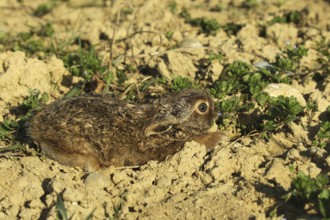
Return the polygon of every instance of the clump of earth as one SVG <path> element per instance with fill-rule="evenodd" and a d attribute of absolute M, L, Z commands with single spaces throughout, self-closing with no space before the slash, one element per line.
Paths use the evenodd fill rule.
<path fill-rule="evenodd" d="M 189 141 L 181 151 L 161 162 L 151 161 L 142 167 L 112 167 L 87 175 L 77 168 L 67 167 L 40 155 L 31 149 L 29 155 L 0 154 L 0 219 L 57 219 L 58 196 L 63 200 L 67 214 L 75 219 L 84 219 L 92 213 L 95 219 L 267 219 L 272 211 L 279 207 L 278 213 L 289 219 L 304 217 L 303 212 L 290 205 L 282 206 L 282 197 L 290 187 L 294 175 L 289 168 L 301 171 L 314 178 L 320 173 L 330 173 L 330 154 L 324 149 L 308 147 L 312 140 L 309 133 L 301 124 L 290 123 L 291 133 L 278 132 L 267 141 L 247 136 L 223 145 L 216 146 L 213 152 L 207 153 L 204 146 Z M 129 51 L 126 47 L 127 42 L 119 41 L 113 45 L 112 52 L 118 57 L 125 54 L 128 62 L 144 66 L 168 80 L 178 76 L 196 79 L 200 72 L 197 62 L 206 56 L 208 51 L 221 51 L 229 63 L 239 60 L 253 64 L 263 60 L 273 61 L 278 53 L 289 44 L 293 45 L 300 44 L 309 49 L 308 54 L 301 62 L 302 66 L 312 69 L 317 67 L 316 59 L 323 56 L 315 49 L 321 36 L 330 41 L 330 6 L 328 1 L 296 1 L 292 0 L 260 2 L 255 8 L 242 7 L 246 1 L 239 0 L 223 1 L 219 10 L 210 10 L 219 7 L 219 1 L 176 1 L 176 12 L 186 8 L 193 17 L 215 18 L 221 24 L 233 22 L 243 26 L 236 35 L 229 35 L 222 29 L 214 35 L 204 35 L 198 28 L 186 23 L 180 15 L 170 10 L 169 2 L 155 0 L 135 1 L 129 4 L 124 1 L 106 1 L 70 0 L 61 2 L 50 12 L 39 18 L 31 13 L 41 4 L 50 3 L 44 0 L 32 1 L 21 1 L 8 0 L 0 3 L 0 34 L 8 34 L 12 36 L 35 29 L 47 23 L 52 23 L 55 31 L 54 42 L 60 43 L 76 36 L 100 49 L 105 63 L 110 59 L 110 43 L 103 39 L 111 39 L 115 30 L 115 39 L 125 39 L 128 35 L 136 33 L 129 41 Z M 6 45 L 0 45 L 0 122 L 10 114 L 10 109 L 18 105 L 28 95 L 29 89 L 37 89 L 50 95 L 50 102 L 63 97 L 78 79 L 70 75 L 62 60 L 54 55 L 43 59 L 32 57 L 21 51 L 6 51 Z M 306 96 L 315 99 L 318 109 L 308 122 L 306 115 L 301 121 L 304 125 L 317 126 L 320 115 L 330 104 L 329 75 L 321 89 L 313 79 L 303 84 L 295 81 L 288 87 L 280 85 L 270 86 L 270 91 L 275 97 L 280 90 L 295 96 L 302 105 L 306 105 Z M 304 11 L 301 24 L 279 23 L 267 26 L 264 31 L 259 26 L 268 22 L 277 14 L 293 10 Z M 215 62 L 209 68 L 207 80 L 216 81 L 225 67 Z M 149 74 L 144 69 L 143 73 L 132 74 L 126 83 L 133 83 Z M 122 13 L 122 18 L 117 21 L 117 14 L 124 7 L 132 9 L 134 13 Z M 171 32 L 171 39 L 165 36 Z"/>

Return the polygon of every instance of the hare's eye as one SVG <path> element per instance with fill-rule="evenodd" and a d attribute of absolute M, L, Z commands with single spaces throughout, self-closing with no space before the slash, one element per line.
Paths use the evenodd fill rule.
<path fill-rule="evenodd" d="M 198 110 L 203 113 L 207 111 L 208 109 L 208 107 L 206 103 L 202 103 L 198 106 Z"/>

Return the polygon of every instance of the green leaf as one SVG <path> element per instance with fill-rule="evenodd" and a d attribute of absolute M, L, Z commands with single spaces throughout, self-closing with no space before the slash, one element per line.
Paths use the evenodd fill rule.
<path fill-rule="evenodd" d="M 18 122 L 14 120 L 8 119 L 4 119 L 3 122 L 0 122 L 0 140 L 3 140 L 10 137 L 15 131 L 19 126 Z"/>
<path fill-rule="evenodd" d="M 320 128 L 320 130 L 318 134 L 319 138 L 330 138 L 330 122 L 322 122 Z"/>
<path fill-rule="evenodd" d="M 1 147 L 0 149 L 0 153 L 9 151 L 13 151 L 20 148 L 22 145 L 20 143 L 16 143 L 16 144 L 6 147 Z"/>
<path fill-rule="evenodd" d="M 318 187 L 323 187 L 329 183 L 329 179 L 326 175 L 322 174 L 318 174 L 320 175 L 317 175 L 316 179 L 316 183 Z"/>
<path fill-rule="evenodd" d="M 278 217 L 277 210 L 277 208 L 273 209 L 269 214 L 269 218 L 270 217 L 273 219 Z"/>
<path fill-rule="evenodd" d="M 273 131 L 277 129 L 278 127 L 279 126 L 272 121 L 268 121 L 264 124 L 263 129 L 263 131 Z"/>
<path fill-rule="evenodd" d="M 83 92 L 81 88 L 74 86 L 76 87 L 74 87 L 62 98 L 66 99 L 71 98 L 75 96 L 79 95 Z"/>
<path fill-rule="evenodd" d="M 330 199 L 330 189 L 324 189 L 319 193 L 318 198 L 321 199 Z"/>
<path fill-rule="evenodd" d="M 218 104 L 217 106 L 220 112 L 224 113 L 233 112 L 238 109 L 240 102 L 240 98 L 235 96 L 229 99 L 224 100 L 219 103 Z"/>
<path fill-rule="evenodd" d="M 317 205 L 316 209 L 317 207 L 319 212 L 325 219 L 330 219 L 330 205 L 329 190 L 326 191 L 329 191 L 325 194 L 327 194 L 327 198 L 325 199 L 320 199 L 320 197 L 317 201 Z M 320 195 L 322 193 L 321 191 Z"/>
<path fill-rule="evenodd" d="M 175 78 L 172 80 L 172 84 L 171 88 L 175 91 L 179 91 L 183 89 L 190 88 L 194 87 L 193 86 L 193 84 L 191 80 L 190 79 L 179 76 L 180 77 Z"/>
<path fill-rule="evenodd" d="M 289 113 L 293 115 L 296 115 L 302 112 L 304 109 L 299 103 L 295 97 L 291 96 L 288 101 Z"/>
<path fill-rule="evenodd" d="M 96 210 L 96 208 L 94 208 L 90 214 L 89 212 L 89 215 L 84 219 L 87 220 L 92 220 L 93 218 L 94 213 Z"/>
<path fill-rule="evenodd" d="M 309 177 L 302 172 L 299 172 L 296 178 L 292 182 L 295 187 L 298 191 L 301 191 L 304 198 L 308 200 L 311 198 L 312 193 L 316 192 L 317 190 L 317 186 L 314 180 Z"/>
<path fill-rule="evenodd" d="M 219 31 L 221 27 L 217 20 L 213 18 L 209 19 L 203 17 L 201 18 L 190 19 L 189 23 L 193 26 L 197 26 L 200 27 L 201 31 L 206 34 L 209 35 L 214 35 Z"/>
<path fill-rule="evenodd" d="M 46 93 L 42 93 L 37 89 L 31 89 L 28 91 L 28 95 L 24 100 L 22 106 L 27 111 L 39 108 L 46 104 L 49 98 L 49 95 Z"/>
<path fill-rule="evenodd" d="M 65 205 L 63 200 L 59 194 L 57 194 L 56 210 L 58 214 L 58 217 L 59 219 L 68 220 L 67 209 L 66 211 Z"/>
<path fill-rule="evenodd" d="M 216 60 L 220 63 L 224 58 L 224 56 L 220 50 L 218 53 L 211 53 L 208 58 L 209 63 L 210 62 L 214 60 Z"/>
<path fill-rule="evenodd" d="M 293 194 L 291 192 L 289 193 L 288 193 L 284 195 L 281 197 L 285 202 L 290 201 L 288 200 L 292 198 Z"/>
<path fill-rule="evenodd" d="M 264 106 L 265 106 L 267 102 L 268 102 L 270 97 L 269 97 L 268 93 L 259 93 L 255 98 L 258 104 L 263 107 Z"/>
<path fill-rule="evenodd" d="M 240 61 L 235 61 L 229 66 L 228 66 L 227 70 L 229 75 L 243 76 L 251 73 L 251 66 L 248 64 L 244 62 Z"/>

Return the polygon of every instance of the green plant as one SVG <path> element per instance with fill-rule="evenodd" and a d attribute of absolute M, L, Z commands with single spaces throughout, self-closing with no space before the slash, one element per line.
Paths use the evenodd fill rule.
<path fill-rule="evenodd" d="M 314 78 L 317 82 L 318 81 L 325 79 L 328 76 L 330 75 L 330 61 L 329 63 L 330 57 L 330 49 L 329 51 L 330 45 L 330 40 L 326 40 L 326 38 L 322 36 L 320 40 L 317 43 L 316 50 L 325 56 L 317 58 L 317 62 L 319 63 L 319 67 L 316 72 L 315 70 Z"/>
<path fill-rule="evenodd" d="M 174 1 L 172 1 L 168 3 L 169 10 L 174 14 L 177 10 L 177 3 Z"/>
<path fill-rule="evenodd" d="M 293 23 L 297 25 L 301 23 L 302 21 L 302 12 L 300 11 L 295 10 L 290 12 L 289 11 L 286 15 L 286 19 L 287 17 L 288 22 Z"/>
<path fill-rule="evenodd" d="M 65 206 L 64 202 L 60 194 L 57 194 L 57 199 L 55 207 L 57 212 L 57 215 L 58 219 L 64 220 L 68 220 L 73 219 L 73 213 L 69 218 L 68 215 L 67 210 Z M 88 215 L 85 219 L 86 220 L 91 220 L 93 219 L 93 215 L 96 209 L 93 209 Z"/>
<path fill-rule="evenodd" d="M 280 96 L 278 97 L 270 97 L 269 100 L 268 104 L 266 106 L 266 110 L 263 116 L 262 117 L 263 123 L 262 127 L 262 131 L 266 132 L 269 131 L 275 131 L 280 128 L 289 123 L 297 119 L 298 115 L 303 112 L 304 108 L 298 102 L 295 97 L 288 97 Z"/>
<path fill-rule="evenodd" d="M 114 214 L 113 215 L 113 219 L 115 220 L 120 219 L 121 213 L 122 215 L 123 204 L 124 203 L 120 202 L 118 204 L 113 207 Z"/>
<path fill-rule="evenodd" d="M 48 0 L 48 2 L 38 5 L 36 9 L 34 10 L 32 14 L 37 17 L 41 17 L 49 13 L 53 10 L 53 8 L 57 6 L 58 1 L 56 0 Z"/>
<path fill-rule="evenodd" d="M 302 11 L 301 11 L 293 10 L 295 11 L 290 11 L 286 13 L 282 16 L 275 16 L 270 22 L 270 24 L 281 23 L 292 23 L 298 25 L 300 25 L 302 22 Z"/>
<path fill-rule="evenodd" d="M 299 47 L 289 45 L 285 50 L 283 54 L 278 54 L 275 58 L 274 66 L 277 67 L 278 71 L 283 74 L 293 73 L 297 71 L 298 70 L 300 65 L 300 61 L 303 57 L 307 55 L 308 51 L 308 49 L 303 46 L 297 46 Z"/>
<path fill-rule="evenodd" d="M 238 120 L 237 115 L 241 113 L 249 114 L 253 110 L 253 114 L 254 122 L 246 124 L 246 123 L 238 121 L 234 124 L 238 130 L 244 133 L 248 133 L 252 131 L 257 131 L 261 133 L 261 137 L 265 138 L 266 140 L 269 139 L 269 133 L 278 131 L 280 129 L 286 129 L 285 126 L 290 123 L 297 119 L 304 109 L 297 101 L 295 97 L 286 97 L 282 96 L 276 97 L 269 97 L 269 95 L 265 93 L 259 93 L 255 100 L 257 101 L 258 105 L 256 106 L 254 101 L 247 96 L 243 94 L 239 97 L 235 96 L 216 102 L 217 109 L 223 114 L 223 119 L 222 124 L 225 126 L 233 123 L 227 120 L 233 121 Z"/>
<path fill-rule="evenodd" d="M 248 64 L 244 62 L 240 61 L 234 61 L 234 62 L 225 68 L 223 73 L 221 73 L 225 75 L 221 79 L 214 84 L 210 90 L 211 94 L 215 96 L 217 98 L 223 98 L 228 95 L 230 95 L 239 91 L 244 92 L 248 87 L 248 82 L 250 77 L 253 72 L 252 67 Z"/>
<path fill-rule="evenodd" d="M 116 74 L 118 79 L 118 83 L 121 84 L 122 84 L 128 79 L 127 76 L 125 72 L 125 70 L 120 70 L 122 69 L 118 70 L 117 69 Z"/>
<path fill-rule="evenodd" d="M 289 76 L 282 77 L 278 72 L 277 68 L 273 65 L 266 62 L 255 66 L 249 64 L 241 61 L 235 61 L 226 67 L 221 74 L 221 78 L 212 85 L 210 92 L 213 96 L 221 100 L 217 105 L 218 109 L 224 114 L 222 124 L 223 126 L 234 125 L 237 131 L 246 134 L 254 131 L 259 132 L 264 139 L 269 139 L 269 134 L 276 132 L 281 129 L 289 129 L 285 125 L 295 120 L 303 113 L 304 109 L 297 101 L 295 97 L 271 97 L 262 90 L 270 83 L 281 83 L 290 81 Z M 290 54 L 291 57 L 299 57 L 300 51 L 295 54 Z M 235 120 L 235 123 L 228 122 L 226 119 Z M 254 118 L 253 122 L 249 119 L 245 120 L 244 118 Z"/>
<path fill-rule="evenodd" d="M 219 3 L 210 8 L 210 11 L 213 12 L 220 12 L 225 9 L 226 9 L 226 5 L 222 3 Z"/>
<path fill-rule="evenodd" d="M 122 14 L 125 16 L 129 15 L 134 13 L 134 9 L 131 7 L 124 7 L 122 10 Z"/>
<path fill-rule="evenodd" d="M 301 59 L 308 54 L 308 49 L 303 46 L 297 46 L 299 47 L 294 46 L 292 47 L 288 47 L 286 51 L 288 58 L 289 58 L 296 61 L 300 61 L 300 59 Z"/>
<path fill-rule="evenodd" d="M 276 132 L 280 129 L 287 129 L 285 125 L 286 125 L 297 119 L 304 109 L 297 101 L 295 97 L 286 97 L 282 96 L 276 97 L 270 97 L 267 93 L 259 92 L 252 101 L 248 96 L 241 96 L 240 102 L 236 103 L 235 104 L 233 109 L 235 112 L 231 114 L 236 114 L 240 112 L 245 112 L 246 116 L 251 115 L 249 116 L 253 118 L 253 122 L 247 123 L 242 122 L 238 121 L 236 124 L 237 128 L 240 132 L 246 133 L 250 133 L 252 131 L 260 133 L 262 138 L 268 141 L 270 133 Z M 259 105 L 255 106 L 255 101 Z M 223 109 L 220 105 L 219 109 Z"/>
<path fill-rule="evenodd" d="M 102 92 L 104 93 L 108 93 L 110 90 L 110 84 L 114 79 L 114 74 L 110 71 L 109 71 L 103 74 L 103 80 L 105 84 L 105 86 Z"/>
<path fill-rule="evenodd" d="M 290 201 L 301 207 L 301 210 L 307 204 L 311 205 L 313 209 L 314 209 L 325 218 L 330 218 L 330 187 L 329 176 L 323 174 L 319 174 L 316 178 L 312 178 L 302 172 L 299 172 L 296 177 L 292 180 L 290 191 L 284 197 L 286 202 Z"/>
<path fill-rule="evenodd" d="M 241 101 L 239 97 L 235 96 L 228 99 L 223 100 L 220 102 L 216 103 L 217 108 L 222 114 L 226 113 L 230 113 L 238 111 L 240 106 L 240 101 Z"/>
<path fill-rule="evenodd" d="M 35 35 L 34 36 L 35 33 L 31 31 L 32 32 L 25 32 L 18 34 L 17 39 L 17 41 L 13 43 L 13 50 L 16 51 L 24 51 L 29 55 L 33 55 L 38 53 L 41 51 L 45 51 L 45 46 L 43 41 L 39 39 L 34 37 Z"/>
<path fill-rule="evenodd" d="M 316 47 L 317 51 L 318 51 L 328 58 L 330 58 L 330 50 L 329 52 L 330 44 L 330 40 L 328 40 L 323 36 L 322 35 L 319 41 L 317 41 L 317 43 Z"/>
<path fill-rule="evenodd" d="M 242 7 L 251 8 L 253 8 L 257 6 L 259 2 L 258 0 L 246 0 L 242 3 Z"/>
<path fill-rule="evenodd" d="M 43 58 L 47 55 L 56 53 L 58 55 L 58 50 L 57 45 L 58 45 L 55 41 L 53 37 L 55 31 L 51 23 L 47 23 L 39 27 L 32 28 L 27 32 L 22 32 L 12 37 L 10 34 L 5 34 L 0 37 L 0 44 L 2 44 L 5 50 L 21 51 L 25 52 L 29 56 L 36 56 L 39 58 Z M 59 44 L 63 48 L 64 42 Z M 65 44 L 68 45 L 68 43 Z"/>
<path fill-rule="evenodd" d="M 306 107 L 308 111 L 313 112 L 317 111 L 318 110 L 318 106 L 316 100 L 312 101 L 308 101 Z"/>
<path fill-rule="evenodd" d="M 193 86 L 193 84 L 191 80 L 190 79 L 179 76 L 179 77 L 174 78 L 171 83 L 171 89 L 175 91 L 179 91 L 183 89 L 190 88 L 194 87 Z"/>
<path fill-rule="evenodd" d="M 236 126 L 237 124 L 237 114 L 233 113 L 237 111 L 238 111 L 239 106 L 241 101 L 239 97 L 235 96 L 215 103 L 215 104 L 217 111 L 221 113 L 221 117 L 217 120 L 222 123 L 220 123 L 220 127 Z"/>
<path fill-rule="evenodd" d="M 166 31 L 165 37 L 169 40 L 171 40 L 173 36 L 174 32 L 170 31 L 168 31 L 167 33 Z"/>
<path fill-rule="evenodd" d="M 212 18 L 210 19 L 204 18 L 206 17 L 196 18 L 192 18 L 189 12 L 185 9 L 184 8 L 180 14 L 180 16 L 184 18 L 186 23 L 188 23 L 192 25 L 192 26 L 199 27 L 202 33 L 204 33 L 207 35 L 214 35 L 219 31 L 221 27 L 217 20 Z"/>
<path fill-rule="evenodd" d="M 228 23 L 222 27 L 225 32 L 226 32 L 228 36 L 233 35 L 235 35 L 242 29 L 243 25 L 232 23 Z"/>
<path fill-rule="evenodd" d="M 65 220 L 72 219 L 73 216 L 72 215 L 69 219 L 68 217 L 67 210 L 66 210 L 64 202 L 60 195 L 61 194 L 57 194 L 56 208 L 57 214 L 58 219 Z"/>
<path fill-rule="evenodd" d="M 47 103 L 47 102 L 49 98 L 49 94 L 47 93 L 41 93 L 40 90 L 36 89 L 31 89 L 28 91 L 28 95 L 23 101 L 23 102 L 20 107 L 21 108 L 26 112 L 30 113 L 32 109 L 33 110 L 38 110 Z"/>
<path fill-rule="evenodd" d="M 238 130 L 242 131 L 242 130 L 244 126 L 238 119 L 239 114 L 244 112 L 248 112 L 255 108 L 255 104 L 251 101 L 247 100 L 247 96 L 243 94 L 239 95 L 241 96 L 232 96 L 224 99 L 220 101 L 215 102 L 216 109 L 221 113 L 221 116 L 219 121 L 221 122 L 220 127 L 235 126 Z"/>
<path fill-rule="evenodd" d="M 70 73 L 75 76 L 79 76 L 83 78 L 88 81 L 92 79 L 92 76 L 96 73 L 102 73 L 106 71 L 107 70 L 107 66 L 103 65 L 102 67 L 102 61 L 98 56 L 95 51 L 94 47 L 90 47 L 88 50 L 84 50 L 80 45 L 79 51 L 71 53 L 64 57 L 64 59 L 63 59 L 65 67 L 69 69 Z"/>
<path fill-rule="evenodd" d="M 26 134 L 22 134 L 22 130 L 23 130 L 27 122 L 32 115 L 33 111 L 38 111 L 41 107 L 45 105 L 48 100 L 48 93 L 42 93 L 36 89 L 32 89 L 28 91 L 28 96 L 24 99 L 22 104 L 16 110 L 19 114 L 17 118 L 13 119 L 4 119 L 0 124 L 0 141 L 10 146 L 0 149 L 0 151 L 9 151 L 17 149 L 22 147 L 20 140 Z"/>
<path fill-rule="evenodd" d="M 210 93 L 217 98 L 221 99 L 230 94 L 233 93 L 236 88 L 238 88 L 239 84 L 239 83 L 236 79 L 232 78 L 234 79 L 230 79 L 222 81 L 217 81 L 210 89 Z"/>
<path fill-rule="evenodd" d="M 214 84 L 214 85 L 210 90 L 211 94 L 218 98 L 223 98 L 227 95 L 230 95 L 239 91 L 245 93 L 254 79 L 253 72 L 254 71 L 250 65 L 244 62 L 240 61 L 235 61 L 226 68 L 225 68 L 224 72 L 225 76 L 220 80 Z M 262 81 L 257 82 L 261 84 Z"/>
<path fill-rule="evenodd" d="M 55 32 L 55 31 L 52 24 L 50 23 L 46 23 L 45 25 L 41 26 L 41 27 L 36 33 L 38 36 L 43 37 L 52 37 Z"/>
<path fill-rule="evenodd" d="M 325 148 L 330 142 L 330 121 L 326 121 L 328 122 L 321 122 L 320 124 L 320 128 L 315 137 L 314 142 L 313 140 L 313 145 L 316 146 L 323 148 Z"/>
<path fill-rule="evenodd" d="M 85 219 L 86 220 L 92 220 L 93 218 L 94 213 L 96 209 L 95 207 L 88 215 Z"/>
<path fill-rule="evenodd" d="M 63 57 L 64 64 L 65 66 L 73 76 L 79 76 L 83 78 L 83 82 L 74 87 L 70 91 L 66 96 L 66 98 L 74 96 L 82 93 L 85 86 L 93 84 L 94 77 L 92 77 L 96 75 L 105 83 L 104 92 L 109 91 L 109 84 L 113 81 L 114 77 L 113 72 L 108 70 L 108 66 L 103 64 L 101 57 L 100 58 L 92 45 L 87 50 L 82 47 L 80 40 L 78 40 L 80 46 L 78 51 L 70 53 Z M 123 71 L 117 69 L 117 76 L 120 83 L 124 82 L 126 79 Z"/>
<path fill-rule="evenodd" d="M 224 54 L 220 51 L 216 52 L 218 53 L 210 53 L 207 60 L 208 60 L 209 64 L 210 63 L 215 60 L 219 62 L 220 63 L 222 62 L 224 58 Z"/>
<path fill-rule="evenodd" d="M 13 135 L 16 131 L 19 125 L 19 124 L 16 120 L 8 119 L 4 119 L 0 124 L 0 140 L 3 141 L 7 141 L 11 139 Z"/>
<path fill-rule="evenodd" d="M 187 22 L 188 22 L 192 19 L 191 16 L 191 15 L 186 8 L 183 8 L 179 15 Z"/>
<path fill-rule="evenodd" d="M 270 22 L 271 24 L 280 23 L 287 23 L 287 19 L 283 16 L 275 16 Z"/>
<path fill-rule="evenodd" d="M 212 18 L 213 19 L 201 18 L 195 18 L 197 19 L 192 19 L 189 23 L 194 26 L 196 26 L 200 28 L 202 33 L 204 33 L 208 35 L 214 35 L 219 31 L 221 26 L 220 25 L 217 20 Z"/>

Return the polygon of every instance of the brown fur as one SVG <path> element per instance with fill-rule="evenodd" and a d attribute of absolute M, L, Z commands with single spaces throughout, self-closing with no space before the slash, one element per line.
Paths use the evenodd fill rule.
<path fill-rule="evenodd" d="M 208 133 L 217 117 L 212 98 L 206 91 L 198 90 L 184 90 L 178 93 L 150 104 L 135 105 L 114 99 L 108 95 L 86 95 L 57 101 L 47 106 L 40 112 L 35 115 L 31 121 L 28 132 L 32 139 L 40 145 L 44 154 L 48 157 L 68 166 L 78 166 L 89 171 L 96 170 L 101 167 L 113 165 L 115 166 L 140 165 L 144 164 L 151 160 L 162 160 L 181 149 L 186 141 L 194 140 L 206 145 L 210 150 L 224 138 L 220 132 Z M 201 112 L 197 109 L 201 103 L 205 103 L 209 106 L 206 112 Z"/>

